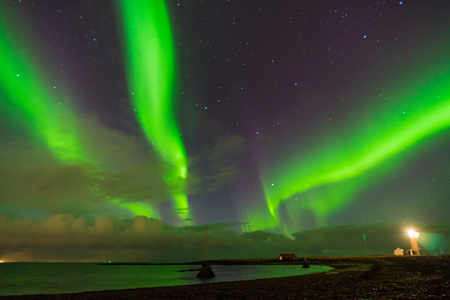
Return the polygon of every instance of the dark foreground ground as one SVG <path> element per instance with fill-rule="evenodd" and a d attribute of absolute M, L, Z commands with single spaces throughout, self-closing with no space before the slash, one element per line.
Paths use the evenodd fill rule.
<path fill-rule="evenodd" d="M 184 286 L 135 289 L 115 291 L 87 292 L 72 294 L 22 296 L 12 297 L 4 297 L 4 299 L 135 299 L 450 299 L 450 255 L 443 256 L 397 257 L 361 257 L 326 259 L 309 259 L 310 264 L 328 265 L 336 268 L 330 272 L 291 277 L 234 282 L 215 283 Z M 274 261 L 242 260 L 244 261 L 229 261 L 211 262 L 214 270 L 214 263 L 274 263 Z M 288 262 L 285 264 L 302 264 L 300 260 Z"/>

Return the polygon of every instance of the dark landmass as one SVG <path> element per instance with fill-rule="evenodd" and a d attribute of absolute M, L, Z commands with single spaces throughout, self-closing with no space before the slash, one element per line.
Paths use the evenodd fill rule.
<path fill-rule="evenodd" d="M 8 296 L 1 299 L 130 299 L 450 299 L 450 254 L 439 256 L 425 256 L 411 257 L 379 256 L 332 258 L 308 258 L 309 265 L 327 265 L 334 268 L 331 272 L 289 277 L 232 282 L 211 283 L 183 286 L 147 288 L 111 291 L 89 292 L 70 294 L 18 296 Z M 218 264 L 291 264 L 303 265 L 305 259 L 300 259 L 284 262 L 268 259 L 246 259 L 244 260 L 213 260 L 209 261 L 211 265 Z"/>

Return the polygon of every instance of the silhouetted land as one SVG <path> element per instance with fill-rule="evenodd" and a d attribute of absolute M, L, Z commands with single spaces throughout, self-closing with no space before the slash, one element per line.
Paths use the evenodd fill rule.
<path fill-rule="evenodd" d="M 370 299 L 450 299 L 450 255 L 440 256 L 401 257 L 387 256 L 348 257 L 344 258 L 307 258 L 310 265 L 327 265 L 336 268 L 330 272 L 290 277 L 245 281 L 203 284 L 184 286 L 149 288 L 113 291 L 87 292 L 72 294 L 19 296 L 26 299 Z M 213 260 L 209 261 L 211 265 L 218 264 L 280 264 L 278 260 L 264 259 L 246 259 L 242 260 Z M 304 259 L 283 262 L 290 265 L 298 264 L 300 269 Z M 5 299 L 16 299 L 20 297 L 5 297 Z"/>

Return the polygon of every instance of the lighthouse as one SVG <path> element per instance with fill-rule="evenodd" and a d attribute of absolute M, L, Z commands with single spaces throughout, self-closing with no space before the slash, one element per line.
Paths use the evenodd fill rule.
<path fill-rule="evenodd" d="M 420 234 L 414 230 L 410 229 L 408 231 L 409 238 L 410 236 L 411 250 L 411 255 L 420 255 L 419 246 L 418 248 L 417 238 L 418 238 Z"/>

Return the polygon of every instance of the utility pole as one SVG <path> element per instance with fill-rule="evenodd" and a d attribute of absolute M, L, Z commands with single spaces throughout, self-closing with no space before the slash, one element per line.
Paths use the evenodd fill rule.
<path fill-rule="evenodd" d="M 211 268 L 211 267 L 207 261 L 207 225 L 206 223 L 205 230 L 205 239 L 204 252 L 205 258 L 204 256 L 204 261 L 197 276 L 197 278 L 202 278 L 206 279 L 207 278 L 211 278 L 215 277 L 215 275 Z"/>
<path fill-rule="evenodd" d="M 207 260 L 207 224 L 206 222 L 205 229 L 205 252 L 204 250 L 205 256 L 205 263 Z"/>

